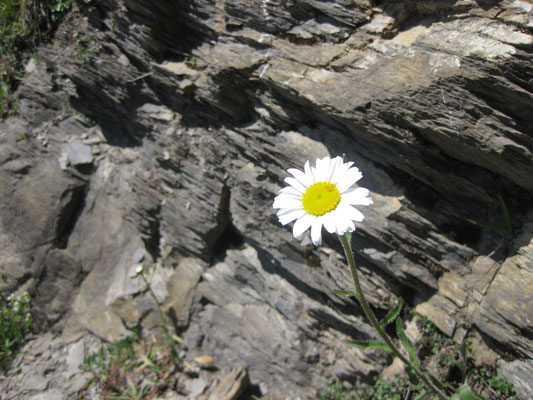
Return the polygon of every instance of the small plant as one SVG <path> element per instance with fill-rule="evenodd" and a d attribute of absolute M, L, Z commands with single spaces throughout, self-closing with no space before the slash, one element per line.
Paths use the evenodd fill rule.
<path fill-rule="evenodd" d="M 329 386 L 325 389 L 321 389 L 317 391 L 316 396 L 314 400 L 346 400 L 350 399 L 357 400 L 394 400 L 415 399 L 418 394 L 422 391 L 422 386 L 413 387 L 407 379 L 403 377 L 396 377 L 389 380 L 385 380 L 379 375 L 373 385 L 361 385 L 355 388 L 349 388 L 333 379 L 329 382 Z"/>
<path fill-rule="evenodd" d="M 506 380 L 506 379 L 499 376 L 494 376 L 489 378 L 488 382 L 495 395 L 496 395 L 500 398 L 505 398 L 511 400 L 518 400 L 515 394 L 514 385 Z"/>
<path fill-rule="evenodd" d="M 85 62 L 91 62 L 94 58 L 100 51 L 102 47 L 97 41 L 95 37 L 91 35 L 84 35 L 77 38 L 76 52 L 79 58 L 80 58 Z"/>
<path fill-rule="evenodd" d="M 9 368 L 18 350 L 24 345 L 26 336 L 30 331 L 30 327 L 32 320 L 30 312 L 30 295 L 25 291 L 19 298 L 12 294 L 6 297 L 0 294 L 0 370 L 5 373 Z"/>
<path fill-rule="evenodd" d="M 418 328 L 421 334 L 424 338 L 424 343 L 428 345 L 432 352 L 434 353 L 443 347 L 449 346 L 453 346 L 454 342 L 450 338 L 445 335 L 426 317 L 417 313 L 415 320 Z"/>
<path fill-rule="evenodd" d="M 342 383 L 338 382 L 334 379 L 331 379 L 327 388 L 325 389 L 319 389 L 316 394 L 315 400 L 342 400 L 346 399 L 348 395 L 353 391 L 345 387 Z"/>
<path fill-rule="evenodd" d="M 502 377 L 497 375 L 493 369 L 486 367 L 482 367 L 475 370 L 469 377 L 469 379 L 473 386 L 483 388 L 488 395 L 490 400 L 517 400 L 516 394 L 514 389 L 514 385 Z"/>
<path fill-rule="evenodd" d="M 96 391 L 102 398 L 135 400 L 140 399 L 147 399 L 161 394 L 169 387 L 175 386 L 176 382 L 171 378 L 175 369 L 175 364 L 167 348 L 153 346 L 137 336 L 122 339 L 101 349 L 85 358 L 79 368 L 90 376 L 86 384 L 78 394 L 78 400 L 82 400 L 93 397 L 90 394 L 92 390 Z"/>
<path fill-rule="evenodd" d="M 368 399 L 398 400 L 402 400 L 405 398 L 405 394 L 408 393 L 410 386 L 409 381 L 400 377 L 396 377 L 388 381 L 382 379 L 378 379 L 374 385 L 373 392 L 370 396 L 366 397 Z M 418 393 L 415 388 L 414 393 Z"/>
<path fill-rule="evenodd" d="M 28 127 L 27 125 L 26 131 L 19 134 L 16 139 L 16 142 L 19 142 L 24 140 L 28 141 L 31 139 L 33 132 L 33 128 L 30 124 Z"/>
<path fill-rule="evenodd" d="M 0 118 L 17 113 L 18 109 L 14 93 L 20 81 L 24 75 L 23 65 L 29 52 L 33 52 L 37 45 L 48 38 L 57 26 L 62 17 L 71 6 L 70 0 L 1 0 L 0 6 Z"/>

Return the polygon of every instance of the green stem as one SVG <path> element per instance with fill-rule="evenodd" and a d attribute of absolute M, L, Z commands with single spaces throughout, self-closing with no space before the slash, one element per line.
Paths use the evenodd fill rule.
<path fill-rule="evenodd" d="M 140 275 L 145 283 L 149 293 L 155 302 L 162 322 L 162 326 L 163 334 L 173 353 L 176 352 L 173 340 L 172 339 L 169 334 L 167 326 L 167 320 L 165 315 L 158 300 L 149 283 L 147 279 L 141 271 Z"/>
<path fill-rule="evenodd" d="M 343 247 L 350 269 L 359 302 L 366 316 L 379 335 L 385 343 L 398 358 L 406 365 L 411 367 L 421 381 L 432 391 L 437 395 L 440 400 L 447 400 L 448 398 L 427 376 L 426 372 L 418 368 L 405 357 L 400 350 L 387 334 L 377 319 L 370 307 L 364 295 L 360 285 L 353 253 L 350 243 L 346 235 L 340 236 L 339 234 L 339 238 Z"/>

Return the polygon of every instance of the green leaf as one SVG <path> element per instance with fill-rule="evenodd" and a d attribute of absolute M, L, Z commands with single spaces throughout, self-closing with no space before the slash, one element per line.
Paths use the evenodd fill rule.
<path fill-rule="evenodd" d="M 467 360 L 467 348 L 468 342 L 467 340 L 463 340 L 462 344 L 461 342 L 460 350 L 463 361 L 463 362 L 466 366 Z"/>
<path fill-rule="evenodd" d="M 432 394 L 433 393 L 429 392 L 424 391 L 414 398 L 413 400 L 422 400 L 430 398 L 430 397 Z"/>
<path fill-rule="evenodd" d="M 356 292 L 348 290 L 336 290 L 334 291 L 337 295 L 347 297 L 352 297 L 359 298 Z"/>
<path fill-rule="evenodd" d="M 508 232 L 508 231 L 507 227 L 504 226 L 491 223 L 487 223 L 478 221 L 473 219 L 468 219 L 467 221 L 475 225 L 500 231 L 504 232 Z"/>
<path fill-rule="evenodd" d="M 484 398 L 472 392 L 473 391 L 469 388 L 468 384 L 465 383 L 459 388 L 459 392 L 461 400 L 485 400 Z"/>
<path fill-rule="evenodd" d="M 394 308 L 390 310 L 380 323 L 381 326 L 384 327 L 395 320 L 401 311 L 401 310 L 403 306 L 403 302 L 402 297 L 398 298 L 398 302 Z"/>
<path fill-rule="evenodd" d="M 130 377 L 128 377 L 127 380 L 127 390 L 130 396 L 134 398 L 137 397 L 137 390 L 135 386 L 135 385 Z"/>
<path fill-rule="evenodd" d="M 408 377 L 409 381 L 413 386 L 417 386 L 420 382 L 420 380 L 418 377 L 415 373 L 412 367 L 408 365 L 406 365 L 404 369 L 406 374 Z"/>
<path fill-rule="evenodd" d="M 116 400 L 128 400 L 130 399 L 126 396 L 121 394 L 107 394 L 108 398 Z"/>
<path fill-rule="evenodd" d="M 4 98 L 8 97 L 9 93 L 9 85 L 5 82 L 2 81 L 0 84 L 0 98 Z"/>
<path fill-rule="evenodd" d="M 356 341 L 348 340 L 345 342 L 353 346 L 364 350 L 375 349 L 382 349 L 387 351 L 391 353 L 393 353 L 389 346 L 384 343 L 380 342 L 376 340 L 372 340 Z"/>
<path fill-rule="evenodd" d="M 406 350 L 412 363 L 418 368 L 420 368 L 420 364 L 416 355 L 416 352 L 413 344 L 406 334 L 403 328 L 401 319 L 396 319 L 396 329 L 398 338 L 401 342 Z"/>
<path fill-rule="evenodd" d="M 510 214 L 505 202 L 504 201 L 500 193 L 498 196 L 504 219 L 505 219 L 506 225 L 507 230 L 510 235 L 513 235 L 513 231 Z"/>
<path fill-rule="evenodd" d="M 444 385 L 435 377 L 432 374 L 428 373 L 427 372 L 426 376 L 429 380 L 430 379 L 433 384 L 438 388 L 442 390 L 444 390 Z"/>
<path fill-rule="evenodd" d="M 455 394 L 451 396 L 449 400 L 461 400 L 461 397 L 457 394 Z"/>
<path fill-rule="evenodd" d="M 175 334 L 174 334 L 170 337 L 177 343 L 182 343 L 183 341 L 183 339 L 179 336 Z"/>

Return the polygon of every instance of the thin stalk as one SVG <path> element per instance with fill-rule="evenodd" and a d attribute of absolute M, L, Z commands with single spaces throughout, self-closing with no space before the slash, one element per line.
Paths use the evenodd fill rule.
<path fill-rule="evenodd" d="M 364 296 L 359 280 L 353 253 L 350 243 L 345 235 L 341 236 L 339 234 L 339 238 L 343 247 L 350 269 L 358 300 L 366 316 L 379 335 L 395 355 L 406 365 L 410 366 L 416 374 L 419 379 L 431 390 L 437 395 L 440 400 L 448 400 L 448 397 L 426 376 L 426 372 L 419 369 L 405 357 L 395 343 L 393 342 L 380 324 Z"/>
<path fill-rule="evenodd" d="M 141 272 L 140 275 L 144 282 L 147 288 L 150 295 L 156 303 L 157 307 L 162 323 L 162 328 L 165 339 L 170 347 L 172 354 L 176 354 L 175 346 L 173 341 L 169 334 L 167 326 L 167 320 L 165 315 L 158 300 L 149 283 L 143 272 Z"/>

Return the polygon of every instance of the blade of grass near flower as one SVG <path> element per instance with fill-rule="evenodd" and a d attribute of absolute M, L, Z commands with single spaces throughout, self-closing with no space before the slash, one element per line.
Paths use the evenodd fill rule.
<path fill-rule="evenodd" d="M 467 354 L 467 342 L 465 339 L 461 344 L 460 348 L 461 358 L 462 356 L 462 361 L 458 362 L 456 362 L 456 364 L 460 370 L 462 375 L 462 380 L 465 381 L 466 379 L 466 368 L 468 355 Z"/>
<path fill-rule="evenodd" d="M 497 230 L 503 232 L 508 232 L 508 228 L 504 226 L 496 224 L 490 223 L 481 222 L 473 219 L 468 219 L 467 221 L 475 225 L 477 225 L 486 228 Z"/>
<path fill-rule="evenodd" d="M 506 223 L 506 229 L 510 235 L 513 235 L 513 229 L 512 227 L 510 214 L 505 202 L 504 203 L 503 197 L 499 193 L 498 196 L 504 219 Z"/>

